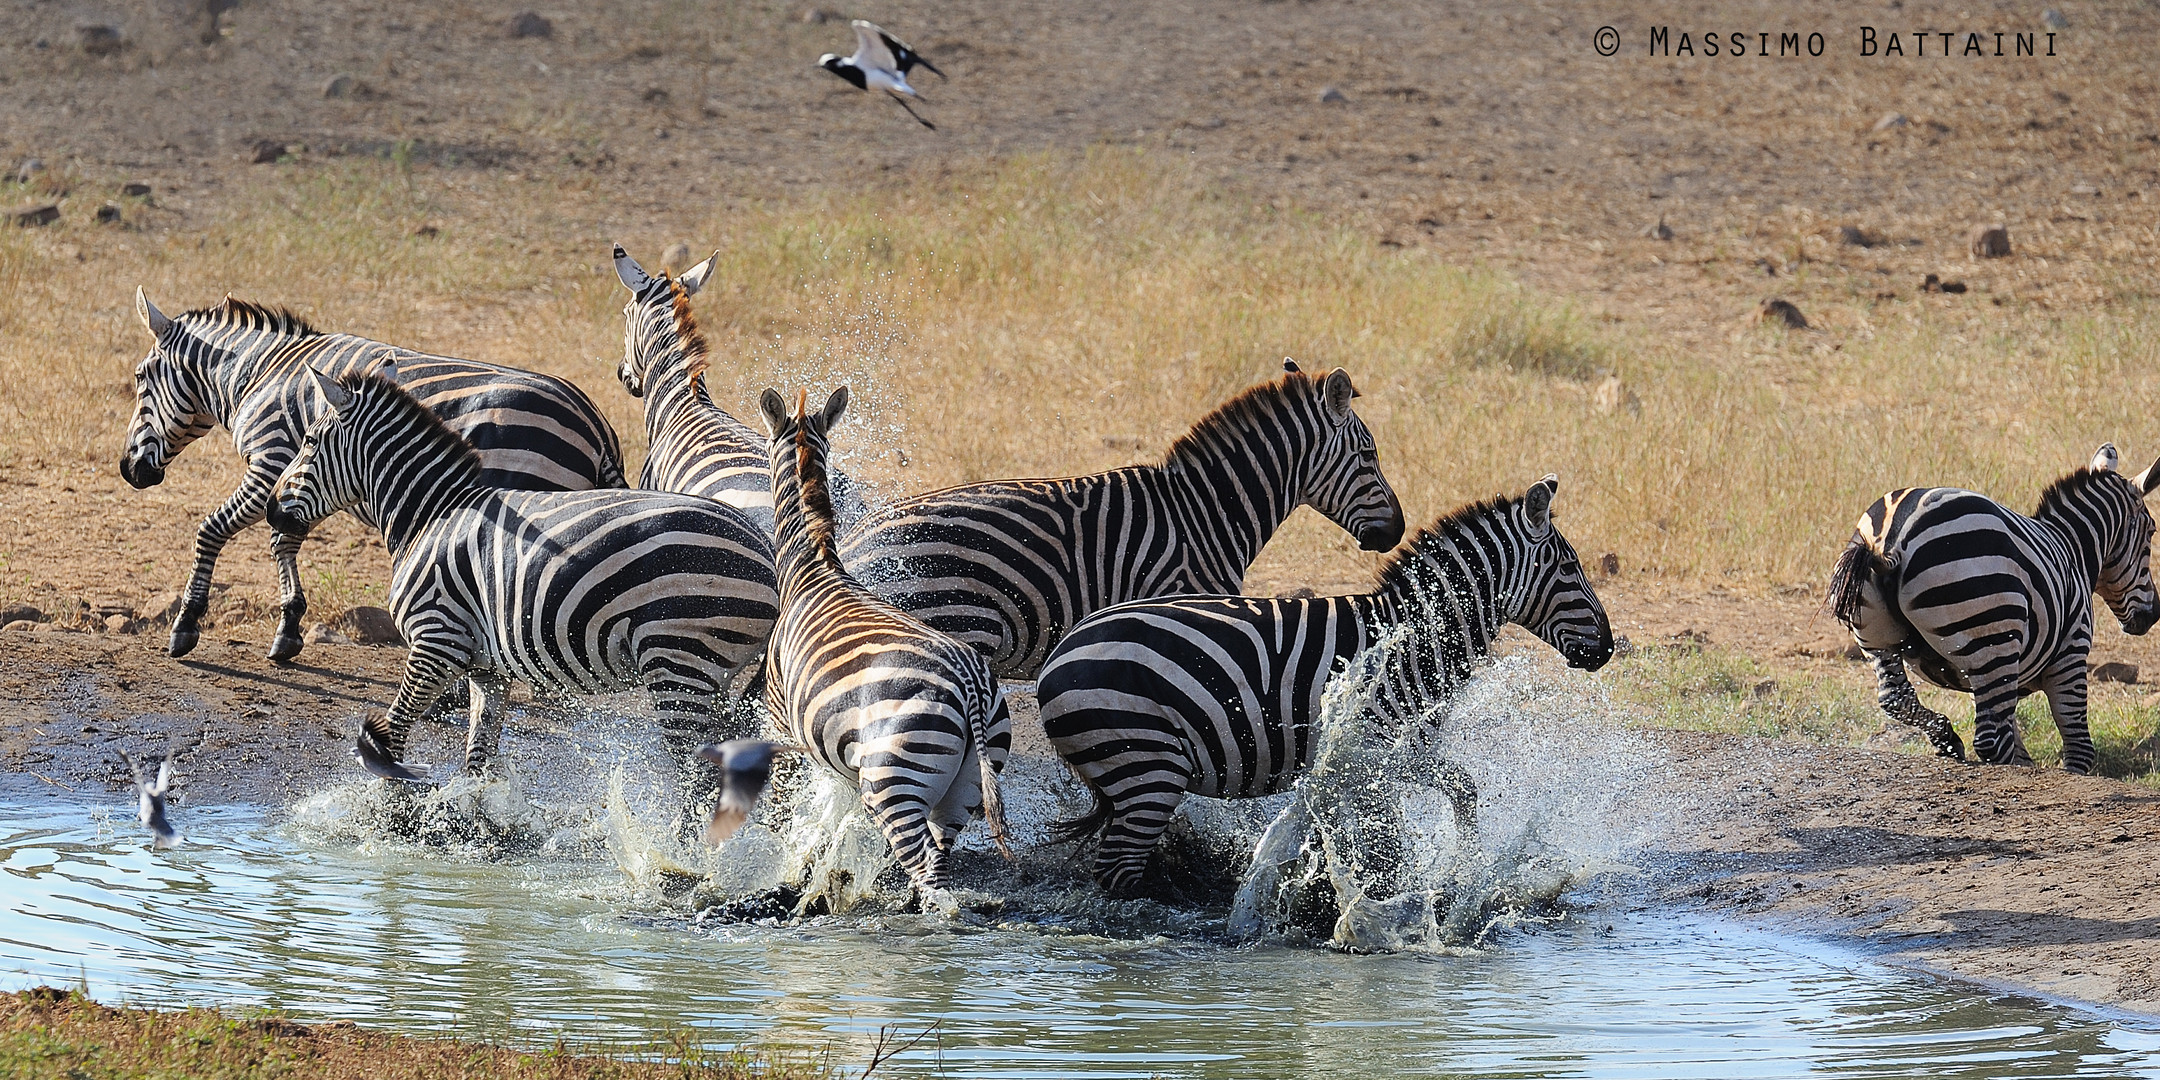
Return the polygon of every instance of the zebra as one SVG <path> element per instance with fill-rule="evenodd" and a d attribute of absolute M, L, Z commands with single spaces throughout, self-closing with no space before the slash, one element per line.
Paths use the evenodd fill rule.
<path fill-rule="evenodd" d="M 2064 768 L 2073 773 L 2089 773 L 2095 756 L 2086 721 L 2088 660 L 2094 618 L 2091 598 L 2097 591 L 2129 635 L 2143 635 L 2160 615 L 2150 568 L 2154 520 L 2144 500 L 2160 482 L 2160 461 L 2134 477 L 2118 472 L 2118 450 L 2105 443 L 2086 467 L 2067 474 L 2044 490 L 2033 516 L 2021 515 L 1983 495 L 1953 488 L 1906 488 L 1887 493 L 1863 513 L 1833 572 L 1827 596 L 1832 614 L 1850 628 L 1876 670 L 1879 706 L 1890 718 L 1920 728 L 1941 756 L 1963 761 L 1965 748 L 1947 718 L 1925 707 L 1906 675 L 1908 661 L 1933 684 L 1973 695 L 1975 752 L 1983 763 L 2031 765 L 2015 721 L 2015 705 L 2025 693 L 2044 692 L 2063 744 Z"/>
<path fill-rule="evenodd" d="M 333 380 L 318 373 L 311 378 L 322 400 L 292 462 L 276 485 L 271 525 L 293 536 L 338 510 L 353 510 L 380 528 L 393 563 L 388 601 L 409 647 L 403 680 L 387 713 L 369 715 L 354 750 L 362 765 L 377 776 L 408 780 L 423 778 L 402 763 L 411 725 L 460 676 L 473 686 L 464 767 L 479 772 L 497 751 L 509 678 L 561 694 L 594 694 L 643 686 L 650 691 L 667 747 L 683 767 L 693 803 L 715 783 L 709 769 L 693 766 L 695 748 L 721 735 L 751 734 L 717 708 L 738 669 L 762 651 L 777 613 L 778 594 L 768 539 L 741 512 L 701 498 L 676 494 L 603 489 L 569 492 L 514 491 L 487 487 L 479 454 L 386 373 L 352 372 Z"/>
<path fill-rule="evenodd" d="M 1001 678 L 1031 679 L 1066 629 L 1092 612 L 1124 601 L 1181 593 L 1237 593 L 1252 559 L 1296 507 L 1310 504 L 1353 535 L 1364 550 L 1385 551 L 1402 539 L 1405 521 L 1398 501 L 1379 467 L 1373 438 L 1350 404 L 1357 392 L 1344 369 L 1309 376 L 1287 360 L 1283 377 L 1248 389 L 1199 421 L 1172 445 L 1162 462 L 1078 477 L 986 482 L 945 489 L 902 500 L 867 515 L 846 539 L 841 557 L 878 594 L 937 629 L 986 652 Z"/>
<path fill-rule="evenodd" d="M 766 705 L 782 731 L 811 756 L 858 786 L 866 811 L 889 843 L 917 893 L 947 886 L 949 848 L 974 812 L 982 813 L 994 842 L 1009 853 L 997 775 L 1010 751 L 1010 717 L 997 680 L 984 656 L 868 592 L 847 570 L 837 552 L 826 466 L 830 430 L 846 409 L 849 391 L 843 385 L 813 414 L 800 393 L 792 416 L 778 390 L 766 389 L 759 404 L 771 437 L 770 477 L 774 494 L 781 612 L 767 655 Z"/>
<path fill-rule="evenodd" d="M 1053 651 L 1038 680 L 1039 711 L 1050 743 L 1094 795 L 1092 812 L 1056 829 L 1064 840 L 1100 834 L 1093 874 L 1106 889 L 1122 893 L 1136 885 L 1161 834 L 1186 796 L 1252 799 L 1286 790 L 1314 760 L 1321 693 L 1332 674 L 1399 627 L 1408 626 L 1408 645 L 1389 654 L 1371 708 L 1374 717 L 1397 723 L 1417 716 L 1466 681 L 1504 623 L 1520 624 L 1556 648 L 1572 667 L 1595 672 L 1611 658 L 1614 644 L 1608 620 L 1571 546 L 1551 520 L 1558 479 L 1549 474 L 1517 498 L 1498 496 L 1445 513 L 1394 554 L 1370 593 L 1312 598 L 1258 598 L 1230 595 L 1184 596 L 1120 604 L 1081 620 Z M 1474 829 L 1475 795 L 1466 772 L 1443 762 L 1443 783 L 1464 828 Z"/>
<path fill-rule="evenodd" d="M 289 312 L 227 297 L 222 304 L 167 317 L 138 288 L 137 313 L 156 345 L 134 370 L 136 405 L 119 468 L 123 478 L 137 490 L 159 484 L 172 460 L 191 443 L 222 423 L 247 465 L 239 487 L 197 529 L 193 570 L 171 628 L 168 655 L 183 657 L 197 645 L 216 561 L 231 537 L 264 518 L 273 484 L 296 452 L 313 400 L 308 372 L 344 373 L 394 367 L 406 388 L 480 451 L 485 485 L 542 490 L 625 487 L 618 437 L 590 399 L 567 380 L 513 368 L 413 352 L 352 335 L 322 333 Z M 300 620 L 308 609 L 296 565 L 300 537 L 278 532 L 271 539 L 280 585 L 281 620 L 268 656 L 287 661 L 302 651 Z"/>

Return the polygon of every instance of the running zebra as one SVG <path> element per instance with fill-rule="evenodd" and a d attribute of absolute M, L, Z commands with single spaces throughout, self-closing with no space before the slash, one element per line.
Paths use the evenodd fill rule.
<path fill-rule="evenodd" d="M 222 423 L 247 464 L 240 486 L 197 529 L 194 567 L 170 634 L 169 655 L 184 656 L 196 646 L 216 561 L 230 538 L 264 518 L 274 484 L 296 452 L 315 398 L 307 372 L 316 369 L 332 375 L 392 368 L 403 385 L 479 451 L 484 485 L 535 490 L 573 490 L 624 486 L 618 437 L 588 397 L 565 379 L 495 365 L 417 353 L 352 335 L 321 333 L 290 313 L 228 297 L 222 304 L 168 318 L 138 288 L 137 313 L 156 345 L 135 369 L 136 408 L 120 464 L 122 478 L 139 490 L 162 482 L 170 462 L 191 443 Z M 280 582 L 281 621 L 268 655 L 279 661 L 301 652 L 300 622 L 307 608 L 296 565 L 300 536 L 276 533 L 271 544 Z"/>
<path fill-rule="evenodd" d="M 1001 850 L 1007 843 L 997 775 L 1010 749 L 1010 719 L 997 680 L 983 656 L 866 591 L 845 568 L 837 550 L 826 467 L 829 431 L 843 414 L 849 395 L 843 386 L 813 415 L 800 394 L 793 417 L 780 393 L 768 388 L 761 397 L 761 410 L 771 434 L 770 478 L 775 498 L 781 612 L 768 654 L 767 706 L 782 730 L 811 756 L 858 785 L 865 808 L 918 891 L 947 887 L 947 854 L 971 815 L 980 811 Z"/>
<path fill-rule="evenodd" d="M 277 489 L 270 524 L 293 536 L 337 510 L 352 510 L 381 529 L 393 563 L 388 601 L 409 647 L 404 677 L 388 713 L 367 718 L 355 752 L 369 772 L 398 779 L 421 778 L 402 763 L 410 727 L 461 676 L 474 687 L 464 767 L 480 770 L 497 749 L 509 679 L 562 694 L 596 694 L 644 686 L 651 692 L 667 747 L 684 769 L 693 804 L 715 784 L 710 769 L 691 765 L 697 745 L 750 731 L 718 714 L 734 673 L 763 649 L 777 613 L 777 593 L 768 540 L 739 510 L 678 494 L 615 490 L 532 492 L 488 488 L 479 455 L 440 419 L 383 374 L 354 372 L 332 381 L 318 374 L 311 379 L 324 400 Z"/>
<path fill-rule="evenodd" d="M 2050 484 L 2031 518 L 2021 515 L 1982 495 L 1953 488 L 1910 488 L 1889 492 L 1867 509 L 1835 567 L 1828 594 L 1833 614 L 1852 630 L 1877 671 L 1879 705 L 1889 717 L 1921 729 L 1942 756 L 1963 760 L 1965 748 L 1947 718 L 1925 707 L 1906 675 L 1908 661 L 1933 684 L 1973 695 L 1975 714 L 1974 750 L 1982 762 L 2031 765 L 2015 721 L 2016 702 L 2027 693 L 2045 692 L 2063 745 L 2064 768 L 2073 773 L 2089 773 L 2095 756 L 2087 725 L 2087 662 L 2093 627 L 2092 595 L 2097 591 L 2130 635 L 2144 635 L 2158 614 L 2150 566 L 2154 522 L 2144 499 L 2160 482 L 2160 461 L 2134 477 L 2119 473 L 2116 447 L 2106 443 L 2088 465 Z"/>
<path fill-rule="evenodd" d="M 1093 812 L 1058 829 L 1067 840 L 1101 833 L 1093 873 L 1112 892 L 1127 892 L 1139 881 L 1159 837 L 1186 795 L 1249 799 L 1287 790 L 1314 759 L 1321 694 L 1330 677 L 1388 632 L 1407 624 L 1411 638 L 1388 658 L 1372 707 L 1373 719 L 1395 724 L 1415 718 L 1463 684 L 1504 623 L 1520 624 L 1559 650 L 1571 666 L 1594 672 L 1610 659 L 1614 645 L 1607 618 L 1570 545 L 1551 520 L 1558 479 L 1548 475 L 1519 498 L 1500 497 L 1462 507 L 1440 518 L 1393 556 L 1372 593 L 1303 599 L 1192 595 L 1124 604 L 1095 614 L 1074 627 L 1052 654 L 1037 684 L 1041 715 L 1049 741 L 1095 795 Z M 1466 772 L 1446 764 L 1444 784 L 1464 828 L 1474 828 L 1475 795 Z"/>
<path fill-rule="evenodd" d="M 1296 507 L 1309 504 L 1355 536 L 1364 550 L 1385 551 L 1400 541 L 1405 524 L 1399 503 L 1379 467 L 1373 437 L 1351 407 L 1357 391 L 1342 368 L 1316 378 L 1286 362 L 1282 379 L 1250 388 L 1202 419 L 1172 445 L 1163 462 L 1072 478 L 984 482 L 923 494 L 873 512 L 846 539 L 842 557 L 880 595 L 934 627 L 987 653 L 1001 678 L 1031 679 L 1066 629 L 1093 612 L 1124 601 L 1182 593 L 1237 593 L 1252 559 Z"/>

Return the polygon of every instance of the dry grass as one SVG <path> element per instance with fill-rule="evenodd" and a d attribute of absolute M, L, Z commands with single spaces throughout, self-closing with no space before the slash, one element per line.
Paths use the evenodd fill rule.
<path fill-rule="evenodd" d="M 1733 327 L 1726 350 L 1705 357 L 1604 327 L 1572 306 L 1421 249 L 1392 249 L 1315 214 L 1277 210 L 1147 152 L 1101 150 L 958 166 L 943 183 L 797 196 L 716 217 L 694 234 L 723 253 L 716 283 L 697 303 L 716 353 L 716 393 L 743 407 L 762 386 L 852 382 L 866 408 L 842 442 L 858 469 L 897 492 L 996 476 L 1090 471 L 1150 456 L 1216 401 L 1294 357 L 1310 369 L 1342 364 L 1356 376 L 1388 470 L 1414 519 L 1557 470 L 1567 531 L 1588 552 L 1617 551 L 1631 570 L 1752 587 L 1819 577 L 1859 511 L 1880 491 L 1909 482 L 1961 483 L 2025 507 L 2045 481 L 2113 438 L 2140 464 L 2160 448 L 2160 426 L 2135 388 L 2160 357 L 2160 309 L 2129 299 L 2107 316 L 2061 317 L 2027 305 L 1853 301 L 1851 326 L 1823 333 Z M 227 290 L 296 307 L 326 327 L 569 374 L 601 400 L 638 456 L 636 404 L 612 385 L 624 295 L 605 266 L 605 240 L 584 222 L 601 196 L 538 185 L 486 184 L 428 166 L 345 162 L 281 167 L 214 221 L 187 223 L 154 206 L 131 206 L 126 231 L 80 223 L 0 233 L 0 467 L 108 466 L 127 420 L 129 368 L 146 344 L 128 301 L 139 280 L 170 310 L 210 302 Z M 1362 579 L 1371 563 L 1329 527 L 1301 520 L 1268 557 L 1321 582 Z M 1599 412 L 1589 377 L 1616 372 L 1643 407 Z M 672 236 L 622 236 L 651 265 Z"/>
<path fill-rule="evenodd" d="M 538 1080 L 789 1080 L 838 1076 L 830 1067 L 742 1052 L 706 1053 L 687 1039 L 644 1049 L 638 1057 L 575 1051 L 562 1045 L 537 1053 L 460 1041 L 415 1039 L 362 1030 L 349 1024 L 305 1025 L 270 1015 L 243 1017 L 206 1009 L 167 1011 L 107 1008 L 71 992 L 42 987 L 0 997 L 0 1074 L 23 1080 L 131 1080 L 180 1076 L 226 1080 L 303 1076 L 323 1080 L 435 1080 L 456 1077 Z"/>

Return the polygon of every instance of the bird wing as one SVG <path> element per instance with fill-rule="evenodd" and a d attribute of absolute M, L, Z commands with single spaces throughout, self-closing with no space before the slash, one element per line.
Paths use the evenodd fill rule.
<path fill-rule="evenodd" d="M 895 70 L 904 75 L 917 65 L 940 75 L 941 79 L 946 78 L 945 73 L 904 43 L 880 29 L 879 34 L 884 44 L 894 56 L 896 63 Z"/>
<path fill-rule="evenodd" d="M 151 793 L 157 796 L 164 796 L 169 790 L 171 778 L 171 758 L 170 753 L 160 764 L 156 781 Z"/>
<path fill-rule="evenodd" d="M 891 71 L 899 71 L 894 54 L 887 44 L 891 39 L 876 25 L 864 20 L 853 20 L 852 25 L 858 40 L 858 49 L 853 58 L 857 65 L 864 68 Z"/>

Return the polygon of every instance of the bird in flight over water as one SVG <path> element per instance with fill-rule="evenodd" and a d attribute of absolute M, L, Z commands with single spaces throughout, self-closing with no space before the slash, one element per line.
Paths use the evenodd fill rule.
<path fill-rule="evenodd" d="M 147 780 L 142 765 L 123 750 L 120 755 L 130 768 L 139 796 L 138 819 L 153 834 L 153 848 L 161 850 L 178 847 L 182 840 L 167 816 L 166 798 L 171 782 L 172 746 L 168 744 L 166 752 L 158 767 L 155 782 Z"/>
<path fill-rule="evenodd" d="M 828 52 L 820 57 L 819 66 L 862 90 L 883 90 L 924 127 L 936 130 L 935 124 L 916 113 L 905 98 L 923 99 L 907 82 L 907 73 L 918 65 L 944 78 L 945 74 L 905 44 L 874 24 L 863 20 L 854 20 L 852 24 L 859 46 L 851 57 Z"/>
<path fill-rule="evenodd" d="M 696 750 L 696 756 L 720 768 L 722 775 L 719 799 L 709 818 L 705 837 L 709 843 L 717 845 L 732 836 L 747 819 L 769 781 L 776 754 L 800 752 L 791 747 L 760 739 L 736 739 L 720 744 L 708 744 Z"/>

